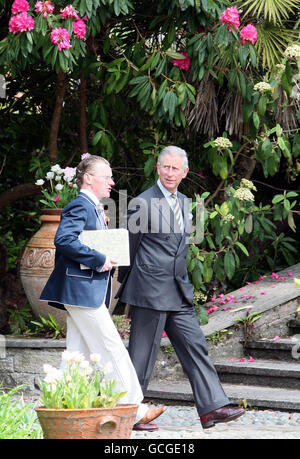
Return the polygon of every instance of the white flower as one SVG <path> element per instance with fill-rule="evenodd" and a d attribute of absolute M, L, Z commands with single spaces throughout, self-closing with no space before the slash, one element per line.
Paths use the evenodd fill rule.
<path fill-rule="evenodd" d="M 213 142 L 214 146 L 218 147 L 219 149 L 226 148 L 230 148 L 232 147 L 232 143 L 231 142 L 228 138 L 224 137 L 217 137 Z"/>
<path fill-rule="evenodd" d="M 66 352 L 65 350 L 62 354 L 62 360 L 66 362 L 69 362 L 67 361 L 71 360 L 72 356 L 72 353 L 71 352 L 66 350 Z"/>
<path fill-rule="evenodd" d="M 271 91 L 272 89 L 272 88 L 270 84 L 266 82 L 260 82 L 256 84 L 255 85 L 253 89 L 262 93 L 266 91 Z"/>
<path fill-rule="evenodd" d="M 60 164 L 57 164 L 51 167 L 51 171 L 56 173 L 57 174 L 61 174 L 63 173 L 63 169 L 58 165 Z"/>
<path fill-rule="evenodd" d="M 104 366 L 102 372 L 103 370 L 104 375 L 106 375 L 112 372 L 113 370 L 113 366 L 111 362 L 109 362 Z"/>
<path fill-rule="evenodd" d="M 100 362 L 101 358 L 100 354 L 95 353 L 90 355 L 90 359 L 93 363 L 98 364 Z"/>
<path fill-rule="evenodd" d="M 59 184 L 56 184 L 55 188 L 57 191 L 61 191 L 64 187 L 62 184 L 58 183 Z"/>
<path fill-rule="evenodd" d="M 44 364 L 43 367 L 43 371 L 46 373 L 51 373 L 54 369 L 55 371 L 55 368 L 49 364 Z"/>
<path fill-rule="evenodd" d="M 64 169 L 64 180 L 68 182 L 71 182 L 73 179 L 76 173 L 76 168 L 68 167 Z"/>
<path fill-rule="evenodd" d="M 83 160 L 88 157 L 92 155 L 88 153 L 88 152 L 81 155 L 81 160 Z"/>
<path fill-rule="evenodd" d="M 41 186 L 45 183 L 43 179 L 38 179 L 35 183 L 36 185 Z"/>
<path fill-rule="evenodd" d="M 48 172 L 47 171 L 46 178 L 48 180 L 55 178 L 54 177 L 54 172 L 50 172 L 52 171 Z"/>
<path fill-rule="evenodd" d="M 287 47 L 284 53 L 284 56 L 294 58 L 292 57 L 299 58 L 300 56 L 300 45 L 296 44 L 290 45 L 292 46 Z"/>
<path fill-rule="evenodd" d="M 257 189 L 253 183 L 253 182 L 247 179 L 243 178 L 242 180 L 241 178 L 241 182 L 242 186 L 243 186 L 247 188 L 251 189 L 255 191 L 257 191 Z"/>
<path fill-rule="evenodd" d="M 237 189 L 234 194 L 234 197 L 242 201 L 254 201 L 254 196 L 251 191 L 247 188 L 242 187 L 242 188 Z"/>

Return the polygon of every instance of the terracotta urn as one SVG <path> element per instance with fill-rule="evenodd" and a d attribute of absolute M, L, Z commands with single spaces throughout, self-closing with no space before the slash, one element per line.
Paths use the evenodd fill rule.
<path fill-rule="evenodd" d="M 39 319 L 39 314 L 47 319 L 50 312 L 62 326 L 66 324 L 66 311 L 49 306 L 47 302 L 39 300 L 40 295 L 48 279 L 54 268 L 55 254 L 54 238 L 60 221 L 60 217 L 63 209 L 58 209 L 49 208 L 43 209 L 43 213 L 40 218 L 42 224 L 40 228 L 29 241 L 26 246 L 20 264 L 20 276 L 23 287 L 29 303 L 35 316 Z M 114 297 L 119 287 L 117 279 L 117 269 L 112 280 L 112 287 L 111 304 L 109 310 L 112 315 L 117 302 Z"/>
<path fill-rule="evenodd" d="M 60 217 L 63 209 L 56 209 L 51 208 L 44 209 L 40 219 L 42 223 L 40 228 L 29 241 L 26 246 L 20 264 L 20 277 L 25 293 L 35 316 L 39 319 L 39 315 L 47 318 L 50 312 L 62 326 L 66 321 L 66 311 L 61 310 L 48 306 L 47 302 L 39 300 L 40 295 L 48 279 L 54 268 L 55 254 L 54 238 L 60 221 Z"/>
<path fill-rule="evenodd" d="M 45 439 L 126 439 L 130 438 L 133 426 L 135 423 L 138 405 L 121 404 L 114 407 L 106 408 L 67 409 L 52 409 L 43 407 L 35 409 L 42 428 Z"/>

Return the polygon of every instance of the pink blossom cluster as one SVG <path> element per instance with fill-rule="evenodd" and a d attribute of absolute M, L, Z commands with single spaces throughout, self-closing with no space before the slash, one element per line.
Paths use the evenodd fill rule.
<path fill-rule="evenodd" d="M 232 32 L 232 27 L 237 31 L 240 25 L 239 13 L 237 7 L 229 7 L 223 12 L 219 18 L 222 24 L 227 24 L 228 30 Z M 243 27 L 240 31 L 240 35 L 242 46 L 248 41 L 254 44 L 257 40 L 257 29 L 251 24 L 246 25 L 248 26 Z"/>
<path fill-rule="evenodd" d="M 15 0 L 13 3 L 11 10 L 13 15 L 20 13 L 29 11 L 30 7 L 29 3 L 25 0 Z"/>
<path fill-rule="evenodd" d="M 246 41 L 250 41 L 253 45 L 257 40 L 257 31 L 255 27 L 253 25 L 249 24 L 241 29 L 240 33 L 241 41 L 242 45 L 244 45 Z"/>
<path fill-rule="evenodd" d="M 30 8 L 29 3 L 25 0 L 14 0 L 11 11 L 13 15 L 9 22 L 9 31 L 14 34 L 21 32 L 33 30 L 34 26 L 34 21 L 32 17 L 27 13 Z"/>
<path fill-rule="evenodd" d="M 85 37 L 86 33 L 86 26 L 84 22 L 84 21 L 79 19 L 78 21 L 74 21 L 73 24 L 73 32 L 76 37 L 77 38 L 82 39 Z"/>
<path fill-rule="evenodd" d="M 9 32 L 13 33 L 14 34 L 21 32 L 29 31 L 34 29 L 34 21 L 32 17 L 25 12 L 23 12 L 16 15 L 12 16 L 9 22 Z"/>
<path fill-rule="evenodd" d="M 238 9 L 235 7 L 229 7 L 223 12 L 219 18 L 222 24 L 227 24 L 228 30 L 231 31 L 231 27 L 233 26 L 236 30 L 238 29 L 240 25 L 239 14 Z"/>
<path fill-rule="evenodd" d="M 183 70 L 189 70 L 190 66 L 190 59 L 187 52 L 181 52 L 180 54 L 184 55 L 186 57 L 183 59 L 173 59 L 173 65 L 178 67 Z"/>
<path fill-rule="evenodd" d="M 52 5 L 50 0 L 48 0 L 43 2 L 41 1 L 37 1 L 35 5 L 36 12 L 42 13 L 43 17 L 46 18 L 48 13 L 52 13 L 54 9 L 54 6 Z"/>
<path fill-rule="evenodd" d="M 75 9 L 72 5 L 69 5 L 64 8 L 65 9 L 60 10 L 61 15 L 62 19 L 72 18 L 78 20 L 79 18 L 79 17 Z"/>
<path fill-rule="evenodd" d="M 70 36 L 68 31 L 64 28 L 60 27 L 57 27 L 52 30 L 50 37 L 51 41 L 58 47 L 58 51 L 60 51 L 64 49 L 68 49 L 72 47 L 70 43 Z"/>
<path fill-rule="evenodd" d="M 9 31 L 15 34 L 21 32 L 34 29 L 34 20 L 28 13 L 30 6 L 27 0 L 14 0 L 12 7 L 12 16 L 9 23 Z M 69 18 L 74 19 L 73 26 L 73 33 L 76 38 L 83 39 L 86 35 L 86 26 L 84 21 L 87 21 L 86 15 L 83 19 L 80 19 L 75 9 L 72 5 L 68 5 L 64 9 L 60 10 L 61 16 L 64 20 Z M 51 31 L 50 38 L 52 42 L 57 46 L 59 51 L 73 47 L 70 42 L 70 35 L 67 29 L 63 27 L 56 27 Z M 48 13 L 52 14 L 55 7 L 51 4 L 51 0 L 47 0 L 45 1 L 37 1 L 35 4 L 35 9 L 36 13 L 41 13 L 45 19 Z"/>

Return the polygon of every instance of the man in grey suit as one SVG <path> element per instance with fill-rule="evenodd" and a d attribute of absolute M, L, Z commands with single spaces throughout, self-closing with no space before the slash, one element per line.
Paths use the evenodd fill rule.
<path fill-rule="evenodd" d="M 158 158 L 157 171 L 160 178 L 155 185 L 141 194 L 130 202 L 127 215 L 127 223 L 130 235 L 131 269 L 120 268 L 119 274 L 120 288 L 117 296 L 125 303 L 131 305 L 132 317 L 129 347 L 129 353 L 136 370 L 142 389 L 146 390 L 154 367 L 163 331 L 165 330 L 190 381 L 196 406 L 203 428 L 208 428 L 219 422 L 228 422 L 244 414 L 245 410 L 238 408 L 228 408 L 229 401 L 220 383 L 217 373 L 208 356 L 205 338 L 197 319 L 193 305 L 193 289 L 188 277 L 186 260 L 188 247 L 187 243 L 191 229 L 191 217 L 188 198 L 176 189 L 188 172 L 188 159 L 185 151 L 175 146 L 170 146 L 163 149 Z"/>

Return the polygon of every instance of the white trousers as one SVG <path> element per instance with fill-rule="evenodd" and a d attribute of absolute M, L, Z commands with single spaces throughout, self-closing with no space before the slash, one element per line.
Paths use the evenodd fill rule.
<path fill-rule="evenodd" d="M 67 328 L 66 347 L 69 352 L 80 351 L 88 361 L 91 353 L 97 353 L 101 355 L 101 359 L 100 366 L 102 367 L 111 361 L 112 367 L 112 373 L 109 374 L 109 378 L 117 381 L 116 389 L 122 391 L 127 391 L 120 401 L 122 403 L 139 405 L 136 418 L 136 423 L 143 417 L 148 409 L 147 405 L 142 403 L 143 395 L 136 372 L 130 358 L 127 350 L 124 345 L 108 311 L 107 307 L 103 304 L 98 309 L 65 305 L 67 312 Z"/>

